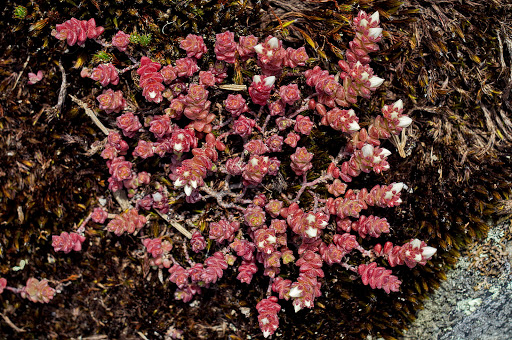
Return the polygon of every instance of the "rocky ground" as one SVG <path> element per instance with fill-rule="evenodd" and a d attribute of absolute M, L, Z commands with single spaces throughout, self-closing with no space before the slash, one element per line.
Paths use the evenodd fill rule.
<path fill-rule="evenodd" d="M 511 265 L 512 255 L 511 226 L 510 222 L 504 222 L 495 226 L 484 241 L 471 247 L 459 261 L 453 270 L 448 273 L 448 278 L 429 300 L 425 301 L 425 309 L 419 312 L 418 317 L 402 339 L 407 340 L 423 339 L 442 340 L 504 340 L 512 338 L 512 327 L 509 322 L 512 318 L 512 272 Z"/>

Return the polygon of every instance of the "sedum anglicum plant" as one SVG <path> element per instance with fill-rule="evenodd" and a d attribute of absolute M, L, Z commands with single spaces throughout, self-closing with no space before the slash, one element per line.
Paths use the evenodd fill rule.
<path fill-rule="evenodd" d="M 227 270 L 236 271 L 238 280 L 249 285 L 256 274 L 268 278 L 268 289 L 262 289 L 260 302 L 255 306 L 262 334 L 267 338 L 278 330 L 281 306 L 290 303 L 296 312 L 312 307 L 322 292 L 323 276 L 333 266 L 341 266 L 364 284 L 389 294 L 400 289 L 401 280 L 381 263 L 387 262 L 390 267 L 424 265 L 437 251 L 421 240 L 412 239 L 398 245 L 387 242 L 366 244 L 368 239 L 384 239 L 392 229 L 386 218 L 371 215 L 372 207 L 391 208 L 400 205 L 405 183 L 384 183 L 368 188 L 350 187 L 354 180 L 363 173 L 379 174 L 390 169 L 388 158 L 391 152 L 382 146 L 382 142 L 400 133 L 413 122 L 404 112 L 404 103 L 400 100 L 384 105 L 380 114 L 361 126 L 360 111 L 355 104 L 370 97 L 384 82 L 371 67 L 370 53 L 378 51 L 382 33 L 378 12 L 369 15 L 361 11 L 351 23 L 356 35 L 338 64 L 336 74 L 312 65 L 305 48 L 286 47 L 277 37 L 236 36 L 228 31 L 216 35 L 214 46 L 206 46 L 204 37 L 190 34 L 179 42 L 185 55 L 168 64 L 138 53 L 132 44 L 143 44 L 141 38 L 118 31 L 109 42 L 101 38 L 105 29 L 96 26 L 94 19 L 81 21 L 74 18 L 56 27 L 52 35 L 68 44 L 82 46 L 92 38 L 110 53 L 127 53 L 132 65 L 121 70 L 107 60 L 80 72 L 91 81 L 91 85 L 102 89 L 92 109 L 82 104 L 107 136 L 101 155 L 109 172 L 108 189 L 124 208 L 116 213 L 97 206 L 78 230 L 53 236 L 54 251 L 80 251 L 85 238 L 84 231 L 90 219 L 118 237 L 131 233 L 142 238 L 141 247 L 155 269 L 168 271 L 167 279 L 176 286 L 175 298 L 187 302 L 221 280 Z M 33 301 L 46 302 L 54 295 L 43 281 L 28 283 L 22 294 Z M 135 109 L 128 99 L 125 85 L 141 94 L 150 109 Z M 315 138 L 334 138 L 333 146 L 321 152 L 310 143 Z M 228 84 L 235 65 L 245 68 L 242 85 Z M 207 213 L 209 223 L 201 224 L 203 202 L 211 202 L 219 208 Z M 146 228 L 148 223 L 160 223 L 162 232 L 157 236 Z M 126 76 L 128 70 L 135 70 L 137 77 Z M 164 228 L 169 224 L 177 229 L 170 231 Z M 101 122 L 113 122 L 106 128 Z M 204 56 L 210 56 L 211 63 L 206 62 Z"/>

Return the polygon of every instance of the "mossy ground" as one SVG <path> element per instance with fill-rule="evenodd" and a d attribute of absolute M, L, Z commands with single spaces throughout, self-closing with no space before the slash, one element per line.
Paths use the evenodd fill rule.
<path fill-rule="evenodd" d="M 345 46 L 351 34 L 346 22 L 360 9 L 380 11 L 386 36 L 372 64 L 378 75 L 389 80 L 372 101 L 359 108 L 371 115 L 382 105 L 402 97 L 408 114 L 416 121 L 408 131 L 404 159 L 396 152 L 390 159 L 391 171 L 382 178 L 363 179 L 383 182 L 404 181 L 412 190 L 398 209 L 378 211 L 394 225 L 393 236 L 396 240 L 417 237 L 440 249 L 436 259 L 423 268 L 394 270 L 404 282 L 400 293 L 390 295 L 364 287 L 339 268 L 328 271 L 316 309 L 295 314 L 289 303 L 280 314 L 279 334 L 290 339 L 362 338 L 367 334 L 379 334 L 387 338 L 398 337 L 422 305 L 421 301 L 438 286 L 448 268 L 454 264 L 462 248 L 486 235 L 486 221 L 507 204 L 511 175 L 511 103 L 509 99 L 512 49 L 510 5 L 503 1 L 441 2 L 374 0 L 344 1 L 292 1 L 232 2 L 206 1 L 156 1 L 131 4 L 121 1 L 93 1 L 85 3 L 36 1 L 27 3 L 10 2 L 1 11 L 0 60 L 0 275 L 14 286 L 23 285 L 28 277 L 47 278 L 55 285 L 63 284 L 62 292 L 46 305 L 33 304 L 6 291 L 0 298 L 3 318 L 0 331 L 7 338 L 137 338 L 162 339 L 171 327 L 182 330 L 188 339 L 261 337 L 254 308 L 267 286 L 266 280 L 255 281 L 249 287 L 239 284 L 232 273 L 189 305 L 174 301 L 172 284 L 161 285 L 153 272 L 151 280 L 145 275 L 147 265 L 137 251 L 140 243 L 131 237 L 111 238 L 100 227 L 89 230 L 87 245 L 81 253 L 55 254 L 51 247 L 51 235 L 74 228 L 106 190 L 106 168 L 100 156 L 86 153 L 101 136 L 93 124 L 68 98 L 60 111 L 56 107 L 61 81 L 58 60 L 68 72 L 69 93 L 85 98 L 92 87 L 72 67 L 89 63 L 97 49 L 69 48 L 69 52 L 49 34 L 55 25 L 75 16 L 81 19 L 93 18 L 112 33 L 117 28 L 153 36 L 151 45 L 139 47 L 159 59 L 173 58 L 178 54 L 177 39 L 191 32 L 211 37 L 228 28 L 242 34 L 273 31 L 289 43 L 314 49 L 324 69 Z M 43 69 L 46 77 L 36 85 L 28 86 L 26 73 Z M 14 18 L 16 5 L 27 7 L 27 17 Z M 21 271 L 11 270 L 23 260 L 29 261 Z M 297 21 L 283 29 L 283 25 L 293 19 Z"/>

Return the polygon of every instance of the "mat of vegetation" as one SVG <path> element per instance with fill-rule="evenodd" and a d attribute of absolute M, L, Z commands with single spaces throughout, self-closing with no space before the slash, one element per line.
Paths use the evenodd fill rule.
<path fill-rule="evenodd" d="M 208 289 L 188 303 L 174 300 L 174 288 L 146 275 L 148 262 L 141 252 L 139 239 L 111 237 L 100 224 L 88 229 L 83 251 L 64 254 L 53 251 L 51 236 L 76 229 L 107 192 L 108 170 L 96 147 L 103 137 L 86 113 L 67 96 L 62 97 L 63 69 L 66 73 L 66 93 L 95 103 L 89 79 L 80 77 L 81 68 L 98 62 L 98 58 L 112 58 L 91 47 L 66 49 L 50 31 L 73 16 L 81 20 L 93 18 L 110 33 L 120 29 L 138 36 L 137 48 L 160 60 L 174 60 L 179 54 L 179 39 L 190 33 L 211 37 L 228 29 L 239 35 L 253 34 L 263 38 L 272 33 L 293 48 L 305 46 L 314 63 L 334 72 L 353 32 L 348 24 L 361 8 L 369 13 L 379 11 L 384 34 L 379 51 L 372 55 L 372 68 L 386 81 L 369 102 L 362 103 L 358 110 L 365 113 L 402 98 L 405 111 L 414 121 L 404 138 L 384 145 L 394 152 L 389 159 L 391 170 L 379 177 L 379 182 L 405 182 L 413 192 L 403 196 L 402 206 L 382 213 L 395 228 L 392 233 L 396 240 L 419 237 L 439 251 L 425 267 L 396 271 L 403 282 L 400 292 L 389 294 L 341 279 L 344 269 L 328 272 L 314 310 L 295 313 L 290 302 L 280 314 L 279 332 L 282 337 L 302 339 L 361 338 L 376 334 L 390 339 L 400 337 L 423 304 L 423 300 L 437 288 L 464 249 L 484 239 L 490 226 L 487 221 L 512 214 L 512 205 L 508 199 L 511 186 L 512 101 L 509 94 L 512 87 L 512 6 L 505 1 L 407 1 L 387 0 L 315 1 L 140 1 L 95 1 L 85 2 L 10 1 L 0 11 L 0 210 L 0 274 L 12 286 L 22 287 L 29 277 L 46 279 L 59 290 L 49 304 L 34 303 L 6 290 L 0 297 L 1 307 L 0 333 L 12 338 L 84 338 L 97 339 L 132 338 L 241 339 L 262 337 L 255 307 L 264 294 L 269 281 L 258 278 L 250 285 L 240 284 L 234 272 L 225 275 L 214 288 Z M 28 73 L 44 72 L 42 79 L 30 86 Z M 142 104 L 140 92 L 133 97 Z"/>

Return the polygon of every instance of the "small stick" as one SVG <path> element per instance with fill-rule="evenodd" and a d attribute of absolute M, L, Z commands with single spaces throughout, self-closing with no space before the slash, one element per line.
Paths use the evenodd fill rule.
<path fill-rule="evenodd" d="M 131 208 L 132 206 L 127 198 L 125 190 L 119 190 L 114 192 L 113 191 L 113 195 L 116 200 L 121 207 L 122 210 L 124 211 Z"/>
<path fill-rule="evenodd" d="M 219 85 L 218 88 L 220 89 L 234 91 L 243 91 L 247 90 L 247 86 L 245 85 L 229 84 L 225 84 L 227 85 Z"/>
<path fill-rule="evenodd" d="M 130 71 L 138 67 L 140 63 L 137 62 L 137 63 L 124 68 L 118 71 L 119 74 L 122 74 L 128 71 Z"/>
<path fill-rule="evenodd" d="M 101 130 L 107 137 L 110 132 L 110 130 L 104 126 L 101 122 L 97 117 L 93 110 L 90 109 L 85 102 L 84 102 L 72 95 L 69 95 L 74 102 L 84 109 L 86 113 Z"/>
<path fill-rule="evenodd" d="M 168 217 L 157 210 L 155 210 L 160 217 L 162 218 L 173 227 L 176 229 L 186 237 L 189 239 L 191 239 L 192 235 L 190 232 L 177 222 L 170 219 Z"/>
<path fill-rule="evenodd" d="M 84 220 L 80 225 L 76 232 L 81 235 L 83 235 L 85 231 L 85 227 L 90 220 L 91 220 L 92 216 L 92 211 Z"/>
<path fill-rule="evenodd" d="M 56 105 L 52 108 L 58 111 L 58 113 L 60 113 L 64 102 L 67 91 L 67 85 L 68 87 L 66 73 L 64 68 L 62 65 L 61 60 L 59 60 L 58 66 L 61 72 L 62 76 L 62 81 L 58 97 L 58 101 Z"/>
<path fill-rule="evenodd" d="M 103 125 L 94 112 L 94 111 L 89 108 L 86 103 L 80 100 L 74 96 L 70 94 L 71 99 L 82 108 L 84 109 L 86 113 L 92 120 L 100 129 L 104 134 L 108 136 L 110 130 Z M 124 191 L 125 190 L 119 190 L 113 193 L 114 197 L 118 203 L 121 207 L 123 211 L 132 207 L 128 200 Z"/>
<path fill-rule="evenodd" d="M 23 332 L 27 332 L 25 330 L 16 326 L 7 316 L 2 313 L 0 313 L 0 314 L 6 323 L 17 332 L 19 333 Z"/>
<path fill-rule="evenodd" d="M 290 115 L 289 114 L 288 118 L 292 119 L 304 111 L 305 111 L 309 109 L 309 100 L 314 96 L 312 95 L 311 95 L 304 99 L 303 100 L 304 104 L 300 107 L 294 112 Z"/>
<path fill-rule="evenodd" d="M 18 76 L 12 89 L 10 90 L 13 91 L 15 89 L 23 73 L 26 68 L 31 57 L 30 54 L 27 58 L 26 62 L 24 63 L 23 67 Z"/>
<path fill-rule="evenodd" d="M 232 203 L 227 203 L 223 201 L 223 197 L 225 196 L 229 196 L 237 198 L 242 197 L 243 197 L 243 194 L 239 195 L 235 193 L 228 191 L 230 192 L 218 192 L 214 190 L 206 185 L 203 186 L 198 189 L 202 190 L 208 194 L 212 197 L 216 199 L 219 206 L 226 209 L 234 208 L 240 211 L 245 211 L 245 208 L 242 207 Z M 248 203 L 246 202 L 241 202 L 244 203 Z"/>
<path fill-rule="evenodd" d="M 137 330 L 137 334 L 144 340 L 149 340 L 142 332 L 138 331 Z"/>
<path fill-rule="evenodd" d="M 261 133 L 264 134 L 265 134 L 265 131 L 268 124 L 270 120 L 271 115 L 270 114 L 268 115 L 267 116 L 261 129 Z"/>

